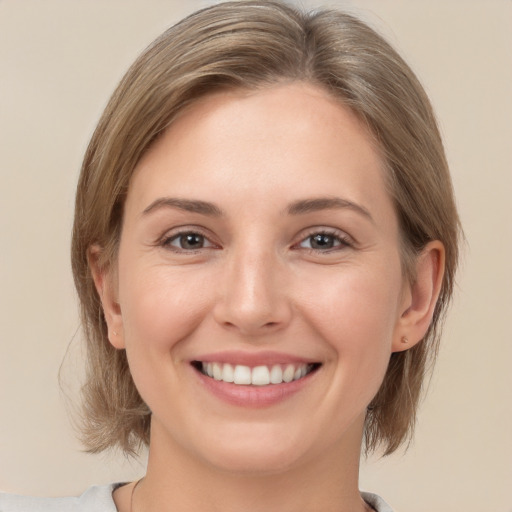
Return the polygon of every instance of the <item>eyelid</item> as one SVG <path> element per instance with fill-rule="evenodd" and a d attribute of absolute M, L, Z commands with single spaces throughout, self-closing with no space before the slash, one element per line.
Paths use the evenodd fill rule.
<path fill-rule="evenodd" d="M 191 253 L 213 248 L 220 249 L 221 245 L 215 241 L 210 231 L 200 226 L 194 225 L 185 225 L 172 228 L 164 232 L 156 241 L 154 245 L 170 249 L 176 252 Z M 315 226 L 302 231 L 296 238 L 297 241 L 292 244 L 291 248 L 295 250 L 300 249 L 317 253 L 326 253 L 339 251 L 349 247 L 356 245 L 356 241 L 344 231 L 336 228 L 321 226 Z M 189 250 L 171 246 L 168 242 L 186 234 L 197 234 L 203 237 L 207 241 L 209 245 L 195 250 Z M 336 238 L 341 243 L 333 248 L 323 250 L 319 249 L 300 247 L 300 245 L 309 238 L 318 234 L 331 236 Z"/>
<path fill-rule="evenodd" d="M 168 230 L 161 236 L 156 241 L 155 245 L 172 250 L 175 252 L 186 253 L 193 253 L 205 249 L 220 248 L 219 244 L 212 240 L 213 237 L 210 231 L 199 226 L 193 225 L 186 225 L 182 226 L 178 226 Z M 177 238 L 187 234 L 197 234 L 203 237 L 208 242 L 208 246 L 193 250 L 182 249 L 177 247 L 171 246 L 169 242 Z"/>
<path fill-rule="evenodd" d="M 336 228 L 319 226 L 315 227 L 309 228 L 305 232 L 302 232 L 298 241 L 292 245 L 292 249 L 300 249 L 317 253 L 326 253 L 339 251 L 349 247 L 354 247 L 355 243 L 356 243 L 354 239 L 344 231 Z M 339 245 L 329 249 L 324 250 L 304 247 L 300 247 L 301 244 L 313 236 L 318 234 L 331 236 L 337 239 L 340 243 Z"/>
<path fill-rule="evenodd" d="M 187 232 L 178 233 L 169 237 L 165 241 L 166 245 L 168 245 L 182 251 L 189 252 L 193 251 L 194 249 L 185 249 L 176 245 L 173 245 L 173 243 L 181 238 L 181 237 L 189 235 L 199 235 L 206 245 L 194 250 L 197 250 L 213 247 L 215 246 L 207 237 L 198 232 L 185 231 Z"/>

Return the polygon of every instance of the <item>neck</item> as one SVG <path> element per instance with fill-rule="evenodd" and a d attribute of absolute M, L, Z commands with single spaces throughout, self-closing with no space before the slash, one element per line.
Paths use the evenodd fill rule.
<path fill-rule="evenodd" d="M 147 475 L 138 487 L 134 499 L 133 512 L 154 512 L 201 510 L 205 512 L 254 512 L 264 510 L 268 512 L 288 512 L 318 510 L 325 512 L 362 512 L 368 509 L 361 498 L 358 489 L 359 456 L 362 425 L 354 429 L 355 438 L 346 443 L 340 443 L 339 450 L 331 449 L 313 458 L 297 462 L 291 467 L 274 472 L 231 471 L 216 467 L 203 459 L 195 457 L 169 438 L 159 426 L 153 423 Z"/>

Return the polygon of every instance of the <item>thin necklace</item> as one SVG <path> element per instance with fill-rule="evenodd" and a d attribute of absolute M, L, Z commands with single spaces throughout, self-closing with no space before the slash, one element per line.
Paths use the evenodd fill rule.
<path fill-rule="evenodd" d="M 136 489 L 139 484 L 144 478 L 145 477 L 141 477 L 135 484 L 132 489 L 130 499 L 130 512 L 133 512 L 133 506 L 134 494 Z M 365 502 L 365 508 L 369 511 L 374 511 L 375 509 Z"/>
<path fill-rule="evenodd" d="M 130 498 L 130 512 L 133 512 L 133 507 L 134 493 L 139 483 L 145 478 L 143 477 L 136 482 L 132 489 L 131 495 Z"/>

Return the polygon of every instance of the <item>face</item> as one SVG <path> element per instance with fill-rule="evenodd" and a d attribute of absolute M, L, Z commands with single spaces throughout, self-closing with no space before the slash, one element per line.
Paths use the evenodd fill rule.
<path fill-rule="evenodd" d="M 113 344 L 126 349 L 133 377 L 140 393 L 152 411 L 152 442 L 219 468 L 240 471 L 277 471 L 351 450 L 358 452 L 366 407 L 378 390 L 399 332 L 405 294 L 400 262 L 398 222 L 384 182 L 383 164 L 365 128 L 352 113 L 320 89 L 304 84 L 288 84 L 254 92 L 240 91 L 219 93 L 203 98 L 184 111 L 139 163 L 128 189 L 114 292 L 117 307 L 108 322 L 118 333 Z"/>

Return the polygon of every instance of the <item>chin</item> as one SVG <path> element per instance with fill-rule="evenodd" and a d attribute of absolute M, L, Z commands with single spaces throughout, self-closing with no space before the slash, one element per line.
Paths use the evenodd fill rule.
<path fill-rule="evenodd" d="M 253 476 L 263 476 L 287 472 L 300 463 L 296 454 L 288 454 L 282 451 L 272 451 L 267 448 L 265 451 L 258 449 L 247 449 L 243 451 L 236 451 L 231 449 L 220 451 L 209 456 L 209 464 L 221 471 L 229 473 L 234 473 L 240 476 L 248 475 Z"/>
<path fill-rule="evenodd" d="M 296 442 L 294 435 L 284 435 L 282 429 L 278 432 L 271 428 L 266 427 L 260 428 L 253 428 L 251 432 L 241 426 L 233 435 L 226 435 L 221 438 L 209 439 L 201 447 L 197 447 L 206 461 L 212 466 L 224 471 L 240 474 L 265 475 L 285 472 L 297 465 L 306 456 L 304 442 Z"/>

